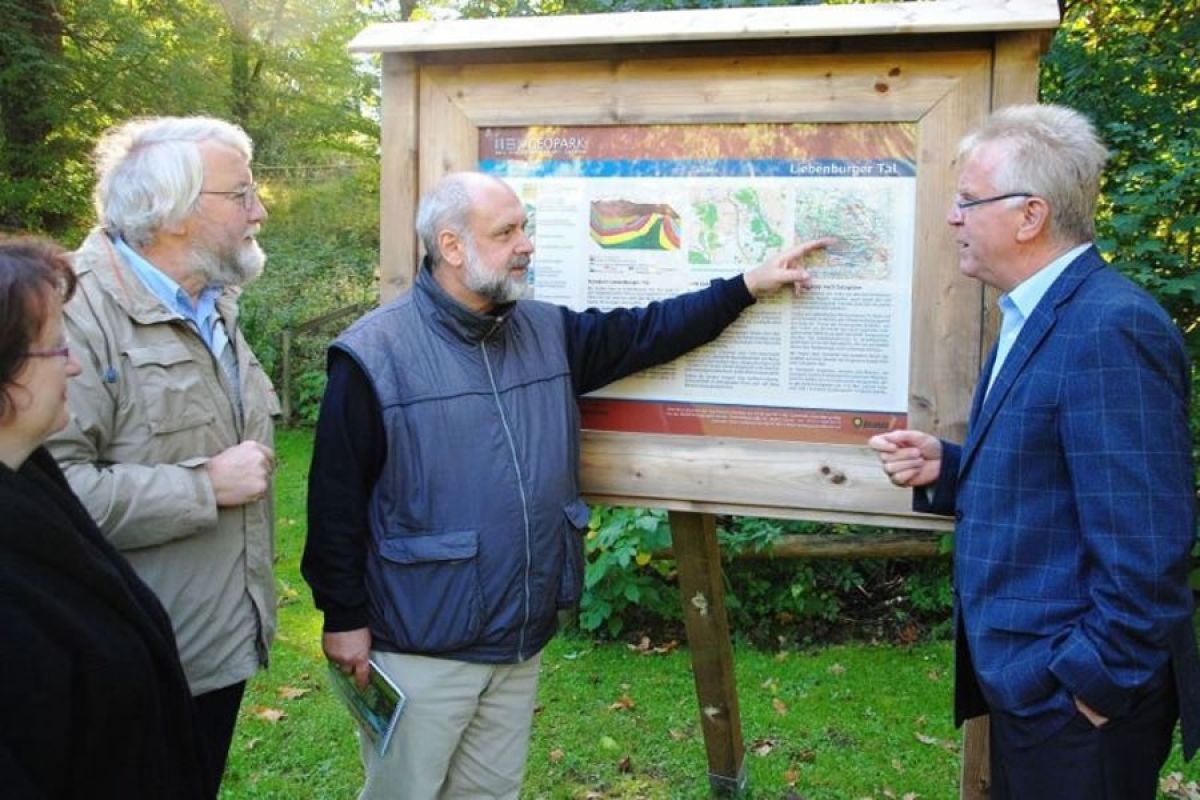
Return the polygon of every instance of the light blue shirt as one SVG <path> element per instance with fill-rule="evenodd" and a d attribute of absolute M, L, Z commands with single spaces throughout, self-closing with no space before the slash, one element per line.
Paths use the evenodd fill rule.
<path fill-rule="evenodd" d="M 1003 315 L 1002 325 L 998 338 L 997 353 L 988 384 L 989 392 L 1022 328 L 1050 287 L 1068 266 L 1090 246 L 1089 242 L 1071 249 L 1028 278 L 1009 292 L 1000 296 L 997 304 Z"/>
<path fill-rule="evenodd" d="M 114 239 L 114 246 L 141 281 L 163 304 L 193 326 L 212 353 L 219 359 L 228 341 L 228 336 L 217 312 L 216 301 L 224 289 L 219 285 L 210 285 L 204 288 L 195 304 L 178 283 L 144 258 L 121 238 Z"/>

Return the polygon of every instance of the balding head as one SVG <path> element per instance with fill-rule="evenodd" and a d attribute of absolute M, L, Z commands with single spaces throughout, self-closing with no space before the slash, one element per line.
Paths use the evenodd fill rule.
<path fill-rule="evenodd" d="M 438 236 L 448 230 L 461 237 L 467 235 L 472 211 L 492 192 L 501 191 L 512 195 L 511 189 L 500 178 L 477 172 L 456 172 L 448 175 L 441 179 L 436 186 L 421 199 L 416 216 L 416 231 L 429 258 L 435 265 L 443 260 Z"/>

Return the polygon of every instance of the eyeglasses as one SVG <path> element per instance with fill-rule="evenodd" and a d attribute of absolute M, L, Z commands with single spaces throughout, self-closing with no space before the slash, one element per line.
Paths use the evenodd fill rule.
<path fill-rule="evenodd" d="M 199 194 L 206 194 L 226 196 L 241 202 L 243 210 L 248 212 L 252 210 L 254 203 L 259 199 L 258 188 L 257 184 L 252 183 L 241 189 L 226 191 L 221 191 L 201 190 Z"/>
<path fill-rule="evenodd" d="M 40 350 L 31 350 L 24 353 L 23 355 L 28 358 L 51 358 L 58 357 L 66 359 L 70 357 L 70 347 L 64 344 L 63 346 L 55 348 Z"/>
<path fill-rule="evenodd" d="M 1012 192 L 984 198 L 968 200 L 955 199 L 954 205 L 957 210 L 962 211 L 977 206 L 987 204 L 1006 199 L 1021 197 L 1026 198 L 1036 196 L 1032 193 L 1026 192 Z"/>

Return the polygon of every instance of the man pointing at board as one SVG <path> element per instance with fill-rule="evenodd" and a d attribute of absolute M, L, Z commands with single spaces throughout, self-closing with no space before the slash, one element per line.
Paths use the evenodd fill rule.
<path fill-rule="evenodd" d="M 505 182 L 481 173 L 446 176 L 419 204 L 416 227 L 427 254 L 411 291 L 358 321 L 330 348 L 328 385 L 318 423 L 309 492 L 309 533 L 302 570 L 325 617 L 323 647 L 331 662 L 364 683 L 372 657 L 410 698 L 390 746 L 383 756 L 363 741 L 366 784 L 360 798 L 516 798 L 522 781 L 542 649 L 555 631 L 557 609 L 577 603 L 583 582 L 582 536 L 590 517 L 578 487 L 579 415 L 575 397 L 642 369 L 664 362 L 712 340 L 758 297 L 787 285 L 803 290 L 811 282 L 802 258 L 829 240 L 799 244 L 739 277 L 713 281 L 709 288 L 637 309 L 577 312 L 525 298 L 532 251 L 524 206 Z"/>

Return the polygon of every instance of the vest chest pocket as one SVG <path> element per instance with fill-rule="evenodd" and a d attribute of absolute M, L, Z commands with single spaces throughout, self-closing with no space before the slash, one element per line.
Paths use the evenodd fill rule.
<path fill-rule="evenodd" d="M 482 629 L 482 591 L 478 571 L 478 531 L 466 530 L 392 536 L 379 541 L 380 571 L 375 582 L 375 590 L 382 595 L 377 603 L 374 591 L 372 599 L 377 617 L 383 619 L 395 644 L 405 651 L 442 652 L 461 648 L 474 642 Z"/>
<path fill-rule="evenodd" d="M 215 415 L 205 402 L 207 395 L 202 374 L 191 353 L 186 346 L 175 342 L 153 346 L 127 349 L 124 353 L 136 376 L 137 389 L 140 395 L 142 412 L 153 434 L 162 435 L 210 424 L 215 420 Z"/>

